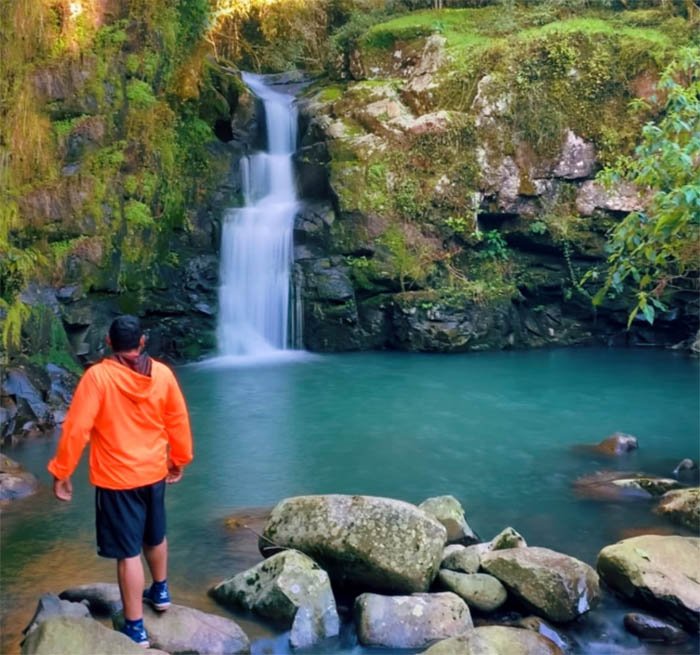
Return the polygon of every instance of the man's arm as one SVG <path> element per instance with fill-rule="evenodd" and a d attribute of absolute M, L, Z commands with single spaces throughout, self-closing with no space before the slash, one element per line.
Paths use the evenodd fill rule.
<path fill-rule="evenodd" d="M 171 371 L 163 417 L 169 441 L 169 459 L 168 466 L 169 472 L 165 482 L 171 483 L 178 482 L 182 476 L 182 467 L 191 462 L 193 455 L 192 437 L 188 413 L 185 401 L 174 374 Z"/>
<path fill-rule="evenodd" d="M 101 392 L 94 378 L 94 374 L 89 370 L 81 379 L 77 387 L 63 426 L 55 457 L 50 461 L 47 468 L 54 477 L 54 494 L 60 500 L 69 501 L 72 497 L 72 485 L 70 478 L 78 463 L 84 449 L 90 438 L 91 431 L 101 403 Z"/>

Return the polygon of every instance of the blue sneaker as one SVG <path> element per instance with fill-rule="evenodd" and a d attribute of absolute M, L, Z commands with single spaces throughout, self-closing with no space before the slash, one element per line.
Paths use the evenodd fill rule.
<path fill-rule="evenodd" d="M 148 649 L 150 645 L 148 638 L 148 635 L 141 620 L 137 622 L 125 622 L 120 631 L 127 636 L 138 645 Z"/>
<path fill-rule="evenodd" d="M 171 601 L 167 583 L 167 582 L 158 583 L 154 582 L 150 587 L 143 592 L 143 600 L 151 605 L 156 611 L 165 611 L 170 607 Z"/>

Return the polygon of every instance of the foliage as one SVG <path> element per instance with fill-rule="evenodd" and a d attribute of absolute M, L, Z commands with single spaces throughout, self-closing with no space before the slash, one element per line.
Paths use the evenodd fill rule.
<path fill-rule="evenodd" d="M 24 324 L 31 314 L 30 308 L 22 302 L 19 298 L 15 298 L 11 304 L 0 297 L 0 318 L 2 318 L 2 337 L 1 342 L 3 353 L 3 363 L 6 365 L 13 351 L 19 350 L 21 342 L 22 328 Z"/>
<path fill-rule="evenodd" d="M 510 258 L 510 254 L 507 242 L 501 233 L 498 230 L 495 229 L 484 232 L 478 230 L 474 232 L 472 236 L 481 243 L 481 247 L 477 255 L 484 259 L 489 259 L 495 261 L 506 261 Z"/>
<path fill-rule="evenodd" d="M 391 256 L 391 261 L 397 274 L 402 292 L 406 291 L 407 285 L 420 285 L 424 283 L 429 273 L 428 254 L 416 241 L 409 241 L 405 230 L 399 225 L 391 225 L 378 241 L 387 248 Z"/>
<path fill-rule="evenodd" d="M 657 122 L 649 122 L 644 126 L 640 143 L 633 156 L 620 158 L 617 163 L 601 172 L 601 180 L 610 185 L 625 179 L 649 194 L 645 209 L 629 214 L 611 233 L 609 243 L 608 273 L 604 284 L 593 300 L 598 305 L 609 292 L 620 293 L 629 286 L 635 290 L 636 300 L 629 316 L 629 325 L 640 311 L 648 323 L 653 323 L 657 310 L 664 310 L 663 297 L 666 290 L 684 282 L 697 281 L 700 265 L 700 48 L 686 48 L 664 72 L 658 90 L 666 95 L 665 110 Z"/>

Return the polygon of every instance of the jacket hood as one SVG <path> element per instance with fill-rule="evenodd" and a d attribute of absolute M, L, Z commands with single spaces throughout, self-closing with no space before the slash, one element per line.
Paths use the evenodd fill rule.
<path fill-rule="evenodd" d="M 113 359 L 106 359 L 102 362 L 106 372 L 110 379 L 122 394 L 132 401 L 137 403 L 146 399 L 151 392 L 153 381 L 151 377 L 139 373 Z"/>

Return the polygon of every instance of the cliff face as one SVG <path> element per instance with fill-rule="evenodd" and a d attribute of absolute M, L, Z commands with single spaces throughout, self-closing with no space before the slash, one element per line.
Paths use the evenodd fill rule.
<path fill-rule="evenodd" d="M 176 359 L 189 359 L 214 347 L 217 276 L 218 207 L 236 201 L 239 192 L 228 171 L 242 144 L 233 139 L 232 127 L 247 122 L 251 103 L 239 81 L 214 63 L 203 40 L 208 3 L 195 0 L 179 3 L 133 0 L 67 3 L 49 0 L 13 3 L 13 11 L 3 17 L 3 58 L 7 68 L 1 97 L 7 110 L 2 135 L 8 157 L 3 160 L 3 207 L 0 225 L 0 323 L 22 318 L 23 349 L 38 362 L 56 359 L 57 352 L 68 350 L 87 361 L 99 354 L 106 327 L 117 312 L 139 313 L 150 330 L 152 352 Z M 35 325 L 51 321 L 50 340 Z M 7 338 L 2 341 L 17 355 L 20 345 Z"/>
<path fill-rule="evenodd" d="M 649 10 L 561 19 L 536 11 L 505 17 L 499 8 L 417 12 L 367 29 L 352 45 L 336 71 L 342 82 L 313 85 L 301 102 L 305 128 L 299 159 L 303 191 L 310 201 L 296 225 L 298 274 L 304 281 L 306 344 L 313 350 L 341 350 L 382 347 L 431 351 L 456 351 L 594 342 L 674 345 L 696 333 L 698 322 L 697 294 L 680 290 L 652 327 L 638 320 L 626 333 L 629 299 L 618 297 L 594 311 L 595 278 L 603 276 L 606 234 L 622 216 L 645 205 L 644 192 L 624 185 L 607 190 L 593 179 L 599 170 L 633 148 L 642 125 L 661 111 L 664 93 L 656 87 L 661 69 L 692 36 L 688 22 Z M 640 113 L 629 106 L 635 97 L 647 102 Z M 589 270 L 589 284 L 580 282 Z"/>

